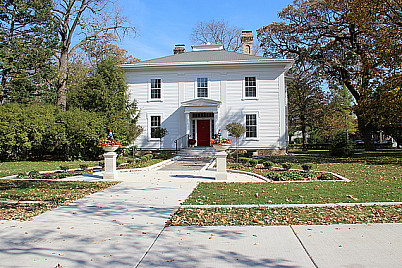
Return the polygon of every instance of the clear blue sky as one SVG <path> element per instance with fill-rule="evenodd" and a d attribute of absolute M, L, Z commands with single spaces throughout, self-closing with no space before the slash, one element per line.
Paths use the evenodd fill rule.
<path fill-rule="evenodd" d="M 119 45 L 135 57 L 144 60 L 171 55 L 175 44 L 185 44 L 187 52 L 191 50 L 191 45 L 190 36 L 195 25 L 200 21 L 219 20 L 223 19 L 227 21 L 229 25 L 239 27 L 246 30 L 253 30 L 255 35 L 255 30 L 274 21 L 279 21 L 277 13 L 292 2 L 292 0 L 266 0 L 240 1 L 236 0 L 232 1 L 208 0 L 201 1 L 165 0 L 120 0 L 120 5 L 124 16 L 128 17 L 137 30 L 136 36 L 128 36 Z"/>

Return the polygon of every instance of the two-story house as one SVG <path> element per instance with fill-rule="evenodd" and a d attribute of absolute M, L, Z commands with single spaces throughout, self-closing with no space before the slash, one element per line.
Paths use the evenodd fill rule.
<path fill-rule="evenodd" d="M 292 60 L 274 59 L 251 55 L 252 47 L 252 35 L 250 31 L 243 31 L 243 54 L 223 50 L 223 45 L 194 45 L 191 52 L 185 52 L 185 45 L 176 45 L 174 49 L 174 55 L 120 66 L 125 70 L 130 98 L 137 100 L 140 111 L 139 123 L 145 130 L 136 141 L 136 145 L 142 149 L 158 149 L 160 145 L 155 133 L 156 128 L 162 127 L 168 129 L 168 135 L 163 138 L 162 149 L 169 150 L 174 150 L 176 146 L 175 141 L 181 137 L 197 139 L 196 146 L 209 146 L 211 137 L 221 129 L 224 137 L 229 136 L 224 127 L 228 124 L 235 122 L 243 124 L 247 131 L 240 139 L 239 148 L 253 150 L 258 150 L 260 154 L 266 154 L 273 151 L 285 151 L 287 147 L 287 100 L 285 80 L 285 74 L 292 64 Z"/>

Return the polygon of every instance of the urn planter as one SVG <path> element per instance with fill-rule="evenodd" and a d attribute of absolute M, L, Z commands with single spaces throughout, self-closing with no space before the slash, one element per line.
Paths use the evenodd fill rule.
<path fill-rule="evenodd" d="M 218 151 L 224 151 L 228 149 L 230 149 L 228 148 L 232 145 L 230 144 L 213 144 L 213 147 Z"/>

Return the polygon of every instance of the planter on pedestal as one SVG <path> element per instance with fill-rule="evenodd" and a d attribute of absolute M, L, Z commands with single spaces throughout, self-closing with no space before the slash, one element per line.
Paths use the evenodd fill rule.
<path fill-rule="evenodd" d="M 215 176 L 216 180 L 225 180 L 227 179 L 226 162 L 227 153 L 224 151 L 227 150 L 230 146 L 232 144 L 213 144 L 213 147 L 217 150 L 216 155 L 215 153 L 216 159 L 217 171 Z"/>
<path fill-rule="evenodd" d="M 104 157 L 104 167 L 105 169 L 103 174 L 103 178 L 106 179 L 117 179 L 118 177 L 117 167 L 116 163 L 117 155 L 115 152 L 119 147 L 119 145 L 107 145 L 109 146 L 104 146 L 102 147 L 105 152 Z"/>

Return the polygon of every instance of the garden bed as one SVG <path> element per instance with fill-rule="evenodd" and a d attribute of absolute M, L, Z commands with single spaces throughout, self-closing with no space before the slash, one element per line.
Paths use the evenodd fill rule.
<path fill-rule="evenodd" d="M 337 174 L 331 172 L 317 171 L 310 171 L 294 169 L 286 169 L 277 167 L 265 168 L 261 165 L 253 166 L 249 164 L 237 163 L 228 163 L 228 168 L 232 170 L 238 171 L 242 171 L 248 173 L 256 174 L 264 178 L 268 181 L 275 182 L 301 182 L 324 181 L 349 181 L 348 179 L 341 176 Z"/>

